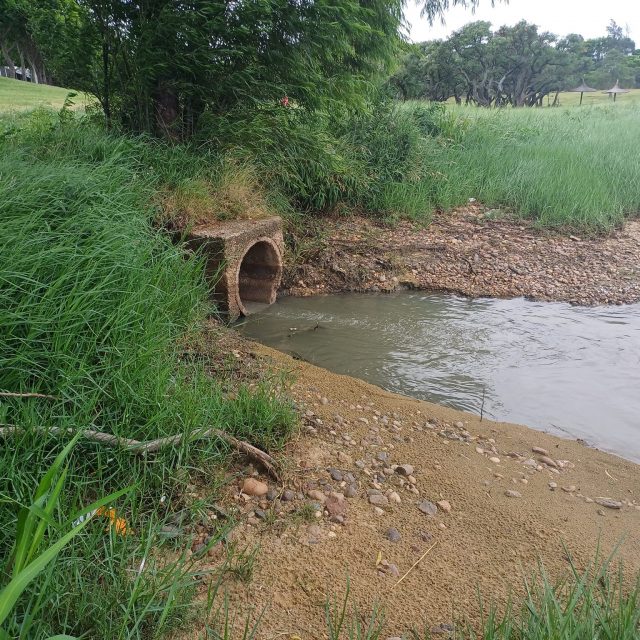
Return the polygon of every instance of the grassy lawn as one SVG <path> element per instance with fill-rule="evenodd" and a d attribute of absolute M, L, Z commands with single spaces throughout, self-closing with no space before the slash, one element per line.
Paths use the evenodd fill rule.
<path fill-rule="evenodd" d="M 31 83 L 0 77 L 0 113 L 7 113 L 24 111 L 43 106 L 58 109 L 62 107 L 70 90 L 58 87 Z M 73 98 L 76 105 L 81 106 L 85 104 L 86 100 L 81 94 Z"/>

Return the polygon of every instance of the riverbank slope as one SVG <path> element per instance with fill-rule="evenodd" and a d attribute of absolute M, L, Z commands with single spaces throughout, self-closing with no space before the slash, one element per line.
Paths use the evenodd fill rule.
<path fill-rule="evenodd" d="M 232 607 L 241 614 L 263 615 L 257 638 L 296 637 L 325 638 L 324 606 L 328 598 L 343 595 L 349 578 L 353 603 L 364 616 L 377 604 L 384 608 L 386 619 L 383 637 L 398 636 L 413 629 L 445 630 L 460 618 L 479 621 L 479 596 L 504 608 L 510 594 L 521 595 L 523 580 L 531 576 L 540 560 L 554 578 L 569 572 L 567 548 L 581 570 L 599 549 L 606 556 L 620 543 L 619 556 L 629 577 L 640 571 L 640 468 L 632 463 L 581 444 L 516 425 L 486 421 L 476 416 L 390 393 L 361 381 L 332 373 L 231 334 L 226 337 L 247 369 L 283 372 L 294 380 L 290 390 L 305 420 L 301 435 L 289 444 L 283 457 L 288 472 L 279 487 L 254 471 L 253 476 L 269 485 L 269 495 L 255 498 L 240 491 L 252 471 L 249 467 L 228 494 L 228 506 L 237 508 L 242 524 L 233 534 L 239 547 L 261 547 L 249 585 L 232 584 Z"/>
<path fill-rule="evenodd" d="M 301 296 L 344 291 L 391 291 L 401 288 L 446 291 L 474 297 L 483 296 L 508 298 L 522 296 L 539 301 L 562 301 L 583 305 L 626 304 L 640 301 L 640 220 L 632 219 L 607 235 L 575 235 L 541 227 L 521 219 L 512 219 L 496 210 L 473 203 L 450 212 L 438 212 L 429 226 L 403 221 L 391 226 L 363 217 L 322 218 L 316 226 L 308 226 L 308 237 L 300 240 L 298 250 L 304 259 L 290 260 L 283 288 L 285 294 Z"/>

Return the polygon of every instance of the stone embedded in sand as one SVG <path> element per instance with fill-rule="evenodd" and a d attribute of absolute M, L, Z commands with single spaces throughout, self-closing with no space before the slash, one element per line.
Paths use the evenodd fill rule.
<path fill-rule="evenodd" d="M 495 464 L 499 464 L 500 462 L 500 458 L 499 458 L 495 456 L 489 458 L 489 461 Z"/>
<path fill-rule="evenodd" d="M 386 506 L 390 503 L 386 496 L 379 494 L 370 495 L 369 500 L 370 504 L 377 506 Z"/>
<path fill-rule="evenodd" d="M 483 448 L 478 446 L 478 447 L 475 448 L 476 453 L 481 454 L 481 455 L 485 453 L 484 449 Z"/>
<path fill-rule="evenodd" d="M 549 482 L 548 485 L 551 491 L 554 491 L 558 487 L 557 483 L 553 482 Z"/>
<path fill-rule="evenodd" d="M 518 491 L 512 490 L 506 490 L 504 493 L 505 496 L 513 498 L 521 498 L 522 496 Z"/>
<path fill-rule="evenodd" d="M 338 469 L 334 468 L 330 468 L 329 467 L 328 472 L 333 480 L 337 482 L 341 482 L 343 480 L 343 476 L 342 472 Z"/>
<path fill-rule="evenodd" d="M 612 499 L 608 497 L 595 497 L 595 502 L 600 505 L 612 509 L 621 509 L 623 505 L 621 504 L 623 503 Z"/>
<path fill-rule="evenodd" d="M 333 494 L 327 498 L 324 506 L 330 517 L 345 516 L 347 512 L 347 504 L 345 499 Z"/>
<path fill-rule="evenodd" d="M 527 459 L 522 462 L 523 466 L 525 466 L 531 468 L 537 468 L 538 464 L 534 459 L 530 458 L 528 459 Z"/>
<path fill-rule="evenodd" d="M 387 530 L 386 534 L 385 534 L 387 539 L 392 542 L 395 543 L 399 542 L 401 539 L 401 535 L 398 530 L 394 528 L 391 528 Z"/>
<path fill-rule="evenodd" d="M 397 492 L 393 491 L 391 491 L 387 496 L 390 502 L 396 504 L 400 504 L 402 501 L 400 496 Z"/>
<path fill-rule="evenodd" d="M 555 460 L 554 460 L 547 456 L 543 455 L 538 458 L 539 462 L 553 468 L 558 468 L 558 465 Z"/>
<path fill-rule="evenodd" d="M 419 510 L 425 514 L 429 516 L 435 516 L 437 513 L 437 506 L 433 503 L 429 501 L 425 500 L 418 505 Z"/>
<path fill-rule="evenodd" d="M 437 505 L 442 511 L 446 513 L 450 513 L 452 508 L 450 503 L 446 500 L 441 500 L 436 503 Z"/>
<path fill-rule="evenodd" d="M 344 492 L 346 497 L 348 498 L 352 498 L 357 496 L 358 495 L 358 491 L 357 486 L 353 485 L 349 485 L 345 488 Z"/>
<path fill-rule="evenodd" d="M 395 472 L 400 475 L 405 476 L 412 476 L 414 472 L 414 468 L 412 465 L 408 464 L 401 464 L 403 465 L 399 465 L 395 468 Z"/>
<path fill-rule="evenodd" d="M 327 497 L 322 491 L 318 490 L 311 490 L 307 492 L 307 496 L 313 500 L 323 505 L 326 501 Z"/>
<path fill-rule="evenodd" d="M 246 478 L 243 483 L 242 488 L 242 493 L 249 496 L 255 496 L 259 497 L 264 496 L 268 493 L 269 488 L 267 484 L 258 480 L 254 478 Z"/>
<path fill-rule="evenodd" d="M 570 485 L 568 486 L 562 486 L 562 490 L 567 493 L 574 493 L 577 489 L 575 485 Z"/>
<path fill-rule="evenodd" d="M 287 489 L 282 493 L 281 500 L 282 501 L 286 502 L 291 501 L 295 499 L 295 492 L 289 489 Z"/>
<path fill-rule="evenodd" d="M 544 448 L 535 446 L 536 447 L 532 447 L 532 452 L 540 455 L 547 456 L 549 455 L 548 451 Z"/>

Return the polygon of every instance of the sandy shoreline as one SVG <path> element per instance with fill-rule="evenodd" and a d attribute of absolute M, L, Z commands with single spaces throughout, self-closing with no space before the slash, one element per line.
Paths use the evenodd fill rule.
<path fill-rule="evenodd" d="M 562 301 L 583 305 L 626 304 L 640 302 L 640 220 L 629 220 L 624 228 L 604 237 L 575 236 L 537 228 L 525 221 L 494 218 L 492 211 L 477 204 L 447 213 L 437 213 L 428 228 L 408 222 L 400 222 L 394 227 L 384 226 L 367 218 L 351 217 L 321 220 L 316 229 L 311 224 L 303 259 L 290 264 L 283 285 L 285 294 L 304 296 L 320 293 L 356 291 L 391 291 L 401 288 L 446 291 L 474 297 L 521 297 L 543 301 Z"/>
<path fill-rule="evenodd" d="M 333 594 L 343 594 L 348 574 L 353 601 L 365 613 L 377 602 L 387 611 L 384 637 L 398 636 L 413 629 L 449 624 L 462 617 L 478 621 L 478 594 L 504 605 L 510 593 L 522 592 L 522 579 L 531 575 L 540 559 L 554 577 L 569 570 L 564 543 L 582 569 L 592 557 L 599 543 L 604 554 L 621 542 L 619 554 L 629 576 L 640 570 L 640 466 L 584 445 L 517 425 L 481 420 L 476 416 L 388 392 L 359 380 L 335 374 L 244 339 L 229 331 L 224 339 L 234 345 L 240 361 L 257 376 L 266 370 L 285 372 L 295 381 L 289 390 L 304 418 L 301 433 L 281 454 L 287 474 L 279 487 L 257 469 L 252 474 L 269 486 L 269 496 L 249 497 L 240 493 L 243 478 L 233 483 L 226 507 L 236 509 L 242 524 L 233 534 L 238 545 L 261 546 L 253 578 L 248 585 L 231 582 L 233 609 L 241 613 L 263 611 L 258 638 L 294 637 L 324 638 L 324 602 Z M 430 547 L 434 547 L 399 586 L 394 585 Z M 413 466 L 411 479 L 397 473 L 396 464 Z M 549 460 L 532 450 L 534 446 L 547 450 Z"/>

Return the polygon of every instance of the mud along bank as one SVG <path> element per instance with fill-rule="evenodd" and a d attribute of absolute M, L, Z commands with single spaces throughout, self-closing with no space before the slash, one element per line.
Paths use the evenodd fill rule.
<path fill-rule="evenodd" d="M 359 380 L 334 374 L 230 333 L 225 334 L 238 359 L 255 368 L 284 373 L 293 381 L 290 391 L 304 419 L 300 434 L 282 454 L 286 472 L 282 483 L 276 483 L 250 466 L 231 484 L 227 508 L 236 510 L 241 524 L 233 534 L 239 547 L 260 545 L 250 584 L 231 583 L 233 610 L 262 617 L 258 638 L 292 637 L 325 638 L 324 604 L 332 594 L 343 595 L 348 575 L 353 601 L 364 614 L 377 602 L 386 609 L 385 636 L 399 636 L 413 628 L 443 629 L 461 616 L 478 620 L 478 593 L 504 606 L 510 593 L 521 594 L 523 578 L 531 575 L 540 559 L 554 578 L 569 570 L 564 544 L 579 568 L 585 568 L 599 546 L 607 554 L 618 544 L 628 577 L 640 571 L 640 468 L 636 464 L 571 441 L 515 425 L 482 420 L 477 416 L 393 394 Z M 250 475 L 267 485 L 259 497 L 240 491 Z M 415 569 L 410 567 L 430 549 Z"/>

